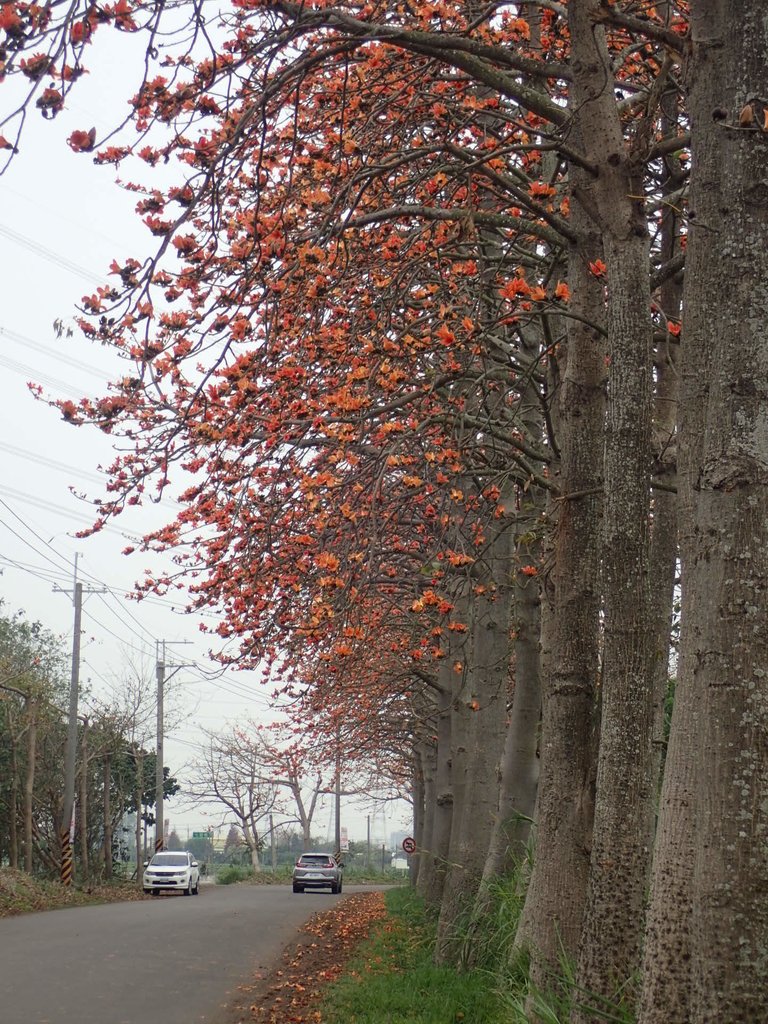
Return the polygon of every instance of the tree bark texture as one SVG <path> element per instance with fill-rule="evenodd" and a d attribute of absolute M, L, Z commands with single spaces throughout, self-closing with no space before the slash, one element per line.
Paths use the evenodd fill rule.
<path fill-rule="evenodd" d="M 34 786 L 36 770 L 37 744 L 37 714 L 38 702 L 33 696 L 27 700 L 27 766 L 24 789 L 24 853 L 25 871 L 31 875 L 33 868 L 33 828 L 34 806 Z"/>
<path fill-rule="evenodd" d="M 459 696 L 457 713 L 468 724 L 464 734 L 467 746 L 466 754 L 454 770 L 454 780 L 463 764 L 462 800 L 455 808 L 448 871 L 439 920 L 436 958 L 438 962 L 456 962 L 462 954 L 455 926 L 472 906 L 480 884 L 498 804 L 498 770 L 505 739 L 510 663 L 511 604 L 511 574 L 513 539 L 511 510 L 507 514 L 497 517 L 489 528 L 488 543 L 482 555 L 482 570 L 472 583 L 482 582 L 473 595 L 471 632 L 465 658 L 471 667 L 464 690 Z"/>
<path fill-rule="evenodd" d="M 428 906 L 439 909 L 447 868 L 453 809 L 451 750 L 452 704 L 451 678 L 452 668 L 447 658 L 442 660 L 439 675 L 440 690 L 438 702 L 436 735 L 437 739 L 435 781 L 435 796 L 430 845 L 425 851 L 426 867 L 424 897 Z"/>
<path fill-rule="evenodd" d="M 107 752 L 104 759 L 103 780 L 103 820 L 104 842 L 104 878 L 111 881 L 113 873 L 112 844 L 113 840 L 112 829 L 111 790 L 112 777 L 111 764 L 111 754 Z"/>
<path fill-rule="evenodd" d="M 601 521 L 605 354 L 600 322 L 602 318 L 602 286 L 587 267 L 600 253 L 591 223 L 576 202 L 571 205 L 571 225 L 581 239 L 569 252 L 570 310 L 576 315 L 568 321 L 567 342 L 553 353 L 561 372 L 556 419 L 560 427 L 560 494 L 555 515 L 552 567 L 544 576 L 544 600 L 550 605 L 542 614 L 551 624 L 551 652 L 542 682 L 541 760 L 534 865 L 515 943 L 529 947 L 532 954 L 532 982 L 546 988 L 563 952 L 575 957 L 586 891 L 593 811 L 593 734 L 598 653 L 599 573 L 599 537 Z M 578 184 L 581 175 L 572 169 L 573 184 Z"/>
<path fill-rule="evenodd" d="M 686 333 L 683 354 L 698 346 L 711 354 L 704 437 L 695 467 L 694 524 L 688 612 L 697 645 L 689 666 L 700 705 L 692 914 L 693 972 L 691 1019 L 695 1024 L 765 1021 L 768 1010 L 768 544 L 768 199 L 765 111 L 768 101 L 768 10 L 752 0 L 698 0 L 692 4 L 692 46 L 688 84 L 694 143 L 692 148 L 693 224 L 689 246 L 696 272 L 690 275 L 683 308 L 701 310 Z M 754 110 L 754 130 L 738 130 L 747 105 Z M 722 258 L 716 263 L 710 257 L 713 232 Z"/>
<path fill-rule="evenodd" d="M 651 736 L 654 662 L 650 612 L 649 527 L 651 449 L 652 324 L 650 315 L 649 242 L 644 206 L 633 169 L 632 152 L 625 146 L 616 100 L 604 84 L 611 71 L 603 31 L 591 23 L 601 4 L 587 2 L 568 6 L 573 53 L 574 91 L 585 154 L 598 169 L 595 181 L 583 190 L 602 232 L 607 281 L 606 323 L 610 362 L 609 366 L 605 456 L 605 498 L 603 535 L 604 651 L 601 718 L 594 827 L 587 904 L 579 954 L 578 978 L 582 1001 L 589 1002 L 591 994 L 616 1001 L 639 962 L 645 892 L 650 861 L 650 813 L 654 796 L 651 778 Z M 585 1024 L 593 1019 L 592 1009 L 575 1009 L 572 1019 Z"/>

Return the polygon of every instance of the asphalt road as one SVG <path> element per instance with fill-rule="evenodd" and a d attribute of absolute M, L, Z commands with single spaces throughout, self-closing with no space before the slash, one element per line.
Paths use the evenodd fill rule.
<path fill-rule="evenodd" d="M 323 892 L 294 895 L 289 886 L 201 886 L 199 896 L 165 895 L 142 901 L 61 910 L 0 919 L 0 1024 L 214 1024 L 238 985 L 275 960 L 307 918 L 342 898 Z"/>

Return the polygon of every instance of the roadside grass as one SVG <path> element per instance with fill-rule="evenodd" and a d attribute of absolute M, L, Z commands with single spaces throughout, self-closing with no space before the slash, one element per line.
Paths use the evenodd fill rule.
<path fill-rule="evenodd" d="M 433 961 L 437 932 L 435 920 L 427 914 L 418 896 L 409 888 L 392 889 L 385 896 L 388 918 L 374 928 L 371 938 L 360 947 L 339 978 L 325 989 L 319 1017 L 323 1024 L 456 1024 L 529 1024 L 533 1019 L 543 1024 L 567 1024 L 576 1005 L 586 1009 L 597 1024 L 633 1024 L 631 1011 L 578 988 L 573 964 L 563 957 L 546 990 L 537 989 L 531 982 L 529 952 L 514 943 L 524 899 L 527 865 L 522 865 L 510 878 L 493 881 L 487 891 L 482 917 L 470 910 L 458 925 L 454 948 L 459 949 L 460 968 L 436 966 Z"/>
<path fill-rule="evenodd" d="M 86 887 L 75 885 L 66 888 L 56 881 L 32 877 L 21 871 L 3 867 L 0 871 L 0 917 L 8 917 L 26 913 L 70 907 L 143 899 L 143 894 L 134 883 L 116 880 L 108 885 L 99 883 Z"/>
<path fill-rule="evenodd" d="M 435 927 L 412 890 L 402 888 L 389 891 L 385 897 L 389 915 L 348 964 L 343 975 L 326 991 L 320 1010 L 323 1024 L 418 1024 L 498 1024 L 507 1023 L 501 1001 L 487 972 L 479 970 L 457 973 L 454 969 L 435 966 L 433 962 Z"/>

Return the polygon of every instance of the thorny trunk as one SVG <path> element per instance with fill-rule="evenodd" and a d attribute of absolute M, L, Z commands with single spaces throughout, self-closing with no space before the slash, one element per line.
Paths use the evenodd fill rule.
<path fill-rule="evenodd" d="M 655 383 L 653 435 L 653 470 L 656 486 L 652 496 L 651 581 L 653 633 L 656 642 L 652 753 L 652 777 L 656 791 L 660 787 L 662 759 L 665 745 L 666 703 L 669 686 L 669 663 L 678 556 L 678 500 L 674 486 L 677 482 L 677 438 L 679 345 L 668 329 L 664 339 L 657 342 L 654 355 Z M 660 256 L 663 265 L 681 254 L 681 214 L 671 197 L 661 213 Z M 682 274 L 678 273 L 666 280 L 659 289 L 656 297 L 666 322 L 680 322 L 682 302 Z M 678 154 L 669 154 L 664 159 L 663 193 L 673 197 L 685 177 Z M 670 135 L 679 119 L 679 98 L 675 90 L 661 99 L 661 131 L 664 136 Z"/>
<path fill-rule="evenodd" d="M 651 449 L 652 324 L 650 315 L 649 240 L 640 182 L 635 179 L 633 160 L 645 158 L 643 134 L 639 129 L 630 149 L 625 149 L 615 96 L 604 85 L 612 71 L 603 32 L 591 22 L 601 4 L 596 1 L 568 6 L 573 52 L 574 89 L 585 153 L 599 170 L 586 198 L 603 230 L 603 248 L 607 272 L 606 322 L 610 360 L 606 430 L 603 568 L 604 592 L 604 659 L 601 700 L 602 704 L 594 826 L 587 903 L 579 953 L 578 983 L 585 1002 L 592 996 L 617 1002 L 632 996 L 622 989 L 639 965 L 645 892 L 650 861 L 652 800 L 651 760 L 654 647 L 651 631 L 649 563 L 649 516 Z M 591 1009 L 575 1009 L 572 1019 L 585 1024 L 595 1018 Z"/>
<path fill-rule="evenodd" d="M 449 850 L 453 804 L 451 761 L 451 728 L 452 722 L 451 705 L 452 701 L 451 680 L 452 669 L 448 659 L 442 659 L 438 678 L 441 686 L 438 699 L 436 737 L 435 801 L 430 841 L 424 852 L 425 869 L 423 894 L 427 905 L 437 909 L 441 901 Z"/>
<path fill-rule="evenodd" d="M 429 852 L 433 846 L 434 824 L 437 791 L 436 782 L 437 760 L 436 761 L 437 747 L 436 740 L 427 737 L 420 742 L 418 749 L 423 781 L 423 791 L 424 797 L 423 812 L 419 819 L 421 823 L 414 836 L 417 846 L 416 884 L 418 893 L 424 898 L 429 889 L 433 864 Z"/>
<path fill-rule="evenodd" d="M 547 669 L 542 678 L 541 758 L 534 864 L 515 944 L 530 947 L 532 955 L 531 977 L 536 986 L 546 988 L 562 954 L 575 957 L 585 899 L 593 809 L 593 759 L 594 697 L 598 663 L 599 561 L 598 557 L 602 499 L 602 455 L 605 361 L 601 324 L 603 299 L 601 284 L 587 268 L 601 253 L 595 229 L 577 202 L 571 202 L 571 225 L 579 240 L 569 251 L 568 276 L 571 295 L 566 344 L 557 345 L 550 355 L 561 376 L 555 418 L 559 426 L 560 463 L 556 466 L 560 497 L 552 514 L 554 537 L 551 568 L 543 575 L 543 617 L 551 626 Z M 570 169 L 572 191 L 585 176 L 576 168 Z"/>
<path fill-rule="evenodd" d="M 768 995 L 768 693 L 765 685 L 768 643 L 765 620 L 768 603 L 768 344 L 768 230 L 764 124 L 768 92 L 768 16 L 757 4 L 741 0 L 730 3 L 700 0 L 692 5 L 692 49 L 688 81 L 694 140 L 692 151 L 692 225 L 689 252 L 694 270 L 686 284 L 684 307 L 696 313 L 685 325 L 683 360 L 699 349 L 709 356 L 702 445 L 692 451 L 694 532 L 687 569 L 688 598 L 684 628 L 691 654 L 681 687 L 695 687 L 699 710 L 697 722 L 695 816 L 691 935 L 693 968 L 690 1019 L 695 1024 L 730 1020 L 750 1023 L 765 1020 Z M 724 259 L 717 264 L 710 258 L 713 232 Z M 744 127 L 746 106 L 751 106 L 755 122 Z"/>
<path fill-rule="evenodd" d="M 416 843 L 417 851 L 408 855 L 409 880 L 412 886 L 416 885 L 419 871 L 420 859 L 419 851 L 423 845 L 424 837 L 424 824 L 426 801 L 426 767 L 422 753 L 423 742 L 414 747 L 412 763 L 413 831 L 413 837 Z"/>
<path fill-rule="evenodd" d="M 481 573 L 473 578 L 471 634 L 464 657 L 467 684 L 459 700 L 459 711 L 468 721 L 462 800 L 454 810 L 454 826 L 449 856 L 450 862 L 439 919 L 436 958 L 438 962 L 456 962 L 461 954 L 457 941 L 456 926 L 462 914 L 469 910 L 479 887 L 498 803 L 498 765 L 503 750 L 506 720 L 506 703 L 509 680 L 510 647 L 512 530 L 510 523 L 511 503 L 501 501 L 507 514 L 498 516 L 488 530 L 490 535 L 483 553 L 474 568 Z"/>

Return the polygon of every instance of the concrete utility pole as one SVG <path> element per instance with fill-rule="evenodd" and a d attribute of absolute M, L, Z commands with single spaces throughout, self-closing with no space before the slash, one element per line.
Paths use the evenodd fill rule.
<path fill-rule="evenodd" d="M 335 797 L 335 851 L 337 856 L 341 857 L 341 737 L 341 733 L 340 726 L 337 726 L 336 734 Z"/>
<path fill-rule="evenodd" d="M 166 675 L 166 643 L 189 644 L 190 641 L 163 641 L 156 641 L 157 714 L 156 763 L 156 781 L 155 812 L 156 820 L 155 853 L 164 849 L 164 757 L 163 753 L 164 737 L 164 689 L 166 681 L 174 676 L 185 665 L 181 664 L 174 666 L 170 676 Z"/>
<path fill-rule="evenodd" d="M 77 740 L 80 650 L 82 606 L 84 588 L 77 578 L 77 572 L 79 555 L 75 554 L 73 585 L 74 621 L 67 739 L 65 757 L 64 795 L 60 836 L 61 858 L 60 880 L 66 886 L 71 886 L 73 879 L 73 817 L 75 793 L 75 776 Z M 103 593 L 107 589 L 103 587 L 88 587 L 86 593 Z M 55 585 L 54 592 L 70 593 Z"/>
<path fill-rule="evenodd" d="M 157 726 L 156 749 L 156 794 L 155 805 L 156 827 L 155 851 L 161 851 L 164 847 L 164 782 L 163 759 L 164 727 L 164 694 L 165 672 L 165 654 L 166 646 L 165 641 L 156 641 L 156 648 L 157 657 L 156 666 L 157 690 Z"/>

